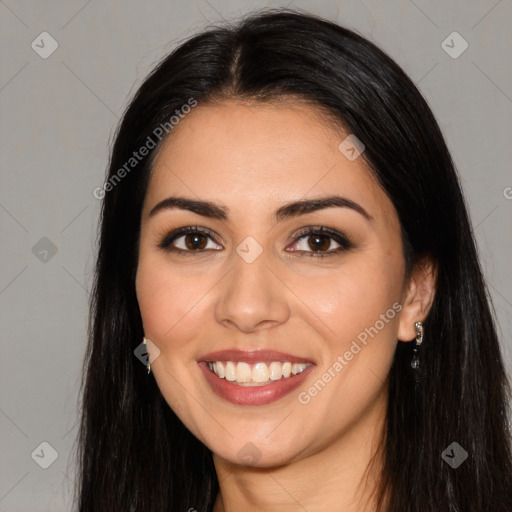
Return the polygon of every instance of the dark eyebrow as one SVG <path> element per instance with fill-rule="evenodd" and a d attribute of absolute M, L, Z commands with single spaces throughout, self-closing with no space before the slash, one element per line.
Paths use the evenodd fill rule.
<path fill-rule="evenodd" d="M 278 222 L 288 218 L 295 217 L 328 208 L 335 207 L 340 207 L 349 208 L 359 213 L 369 221 L 374 221 L 373 217 L 361 206 L 350 199 L 339 196 L 329 196 L 313 199 L 309 199 L 291 202 L 279 208 L 275 213 L 275 220 Z M 190 211 L 199 215 L 206 217 L 225 221 L 229 221 L 229 208 L 207 201 L 197 200 L 178 197 L 168 197 L 155 205 L 149 213 L 150 217 L 163 210 L 175 208 Z"/>
<path fill-rule="evenodd" d="M 334 195 L 321 198 L 303 200 L 289 203 L 279 208 L 276 212 L 275 217 L 278 222 L 284 219 L 293 217 L 332 207 L 340 207 L 349 208 L 359 213 L 369 221 L 374 221 L 373 217 L 361 206 L 350 199 Z"/>
<path fill-rule="evenodd" d="M 168 197 L 155 205 L 149 213 L 150 217 L 163 210 L 175 208 L 190 211 L 199 215 L 210 218 L 222 220 L 228 220 L 229 218 L 227 208 L 221 207 L 211 202 L 177 197 Z"/>

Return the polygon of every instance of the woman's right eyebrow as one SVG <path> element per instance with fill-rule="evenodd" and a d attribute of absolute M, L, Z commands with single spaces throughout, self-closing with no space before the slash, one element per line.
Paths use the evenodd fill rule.
<path fill-rule="evenodd" d="M 334 207 L 348 208 L 359 213 L 367 220 L 371 222 L 375 220 L 362 206 L 350 199 L 340 196 L 332 195 L 329 196 L 290 202 L 277 209 L 274 216 L 276 222 L 321 210 Z M 208 201 L 187 198 L 174 196 L 171 196 L 155 204 L 149 213 L 149 217 L 154 216 L 158 212 L 169 209 L 178 209 L 190 211 L 199 215 L 206 217 L 225 221 L 229 221 L 229 209 L 225 206 Z"/>
<path fill-rule="evenodd" d="M 168 209 L 178 209 L 187 210 L 202 216 L 221 220 L 225 221 L 229 221 L 229 208 L 207 201 L 171 196 L 157 203 L 149 212 L 149 218 L 159 212 Z"/>

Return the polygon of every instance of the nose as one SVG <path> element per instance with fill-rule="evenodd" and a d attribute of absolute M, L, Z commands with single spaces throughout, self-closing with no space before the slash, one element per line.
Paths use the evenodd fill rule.
<path fill-rule="evenodd" d="M 287 321 L 290 313 L 286 290 L 276 271 L 270 268 L 270 258 L 264 252 L 250 264 L 237 254 L 233 254 L 233 268 L 220 284 L 220 292 L 215 305 L 215 316 L 217 321 L 226 327 L 248 333 L 276 326 Z"/>

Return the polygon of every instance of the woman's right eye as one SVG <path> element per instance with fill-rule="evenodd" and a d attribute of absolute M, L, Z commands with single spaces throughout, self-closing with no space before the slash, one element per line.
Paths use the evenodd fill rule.
<path fill-rule="evenodd" d="M 189 255 L 193 253 L 201 253 L 205 251 L 218 250 L 214 247 L 208 247 L 208 242 L 212 242 L 213 246 L 218 245 L 213 241 L 216 237 L 214 233 L 209 230 L 195 226 L 188 226 L 169 232 L 157 246 L 167 251 L 185 255 Z"/>

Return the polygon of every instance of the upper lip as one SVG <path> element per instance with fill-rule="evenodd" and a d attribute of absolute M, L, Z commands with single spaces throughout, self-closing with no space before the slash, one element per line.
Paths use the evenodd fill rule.
<path fill-rule="evenodd" d="M 235 349 L 228 349 L 208 353 L 200 357 L 199 361 L 222 361 L 245 362 L 249 364 L 254 364 L 259 362 L 272 361 L 276 361 L 296 363 L 310 363 L 315 364 L 309 359 L 300 357 L 273 350 L 254 350 L 246 351 Z"/>

